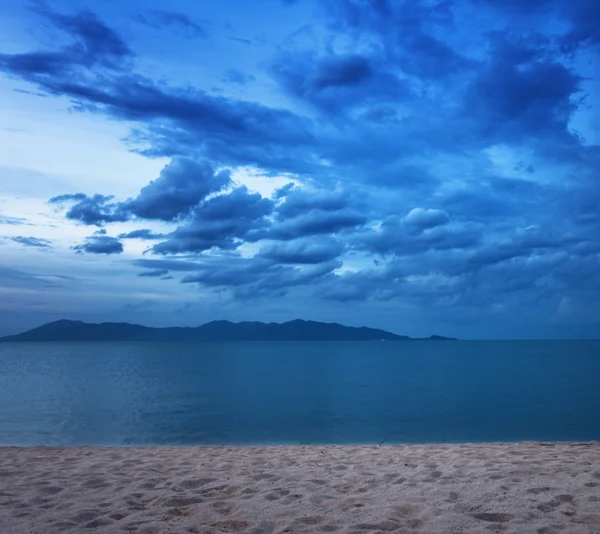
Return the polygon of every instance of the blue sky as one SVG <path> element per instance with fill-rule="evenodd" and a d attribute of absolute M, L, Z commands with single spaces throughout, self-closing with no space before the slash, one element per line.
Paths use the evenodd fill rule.
<path fill-rule="evenodd" d="M 195 325 L 214 319 L 281 321 L 300 318 L 379 327 L 410 335 L 443 334 L 465 338 L 600 337 L 600 80 L 600 3 L 593 0 L 220 0 L 30 2 L 2 0 L 0 14 L 0 334 L 8 334 L 61 318 L 127 321 L 151 325 Z"/>

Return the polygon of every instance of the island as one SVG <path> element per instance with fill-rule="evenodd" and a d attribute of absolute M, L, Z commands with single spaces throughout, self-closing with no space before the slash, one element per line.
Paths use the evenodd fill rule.
<path fill-rule="evenodd" d="M 316 341 L 382 341 L 451 340 L 456 339 L 436 335 L 426 338 L 413 338 L 377 329 L 362 327 L 347 327 L 339 324 L 300 320 L 278 323 L 213 321 L 197 327 L 168 327 L 158 328 L 126 323 L 107 322 L 101 323 L 91 323 L 69 320 L 58 320 L 19 334 L 0 338 L 0 342 L 44 342 L 59 341 L 64 342 L 137 341 Z"/>

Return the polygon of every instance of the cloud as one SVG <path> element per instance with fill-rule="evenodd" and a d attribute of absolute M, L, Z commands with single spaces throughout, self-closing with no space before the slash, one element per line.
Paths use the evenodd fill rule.
<path fill-rule="evenodd" d="M 434 209 L 413 208 L 402 220 L 403 224 L 418 231 L 425 230 L 446 224 L 450 221 L 448 213 L 442 210 Z"/>
<path fill-rule="evenodd" d="M 234 261 L 229 260 L 225 263 L 215 262 L 208 262 L 194 273 L 183 278 L 181 282 L 185 284 L 198 284 L 208 288 L 217 289 L 232 289 L 238 298 L 255 298 L 261 296 L 283 296 L 295 287 L 311 284 L 324 279 L 334 270 L 340 266 L 340 262 L 335 260 L 314 265 L 293 266 L 276 264 L 265 258 L 239 258 Z"/>
<path fill-rule="evenodd" d="M 10 240 L 16 243 L 29 247 L 38 248 L 42 248 L 46 249 L 51 248 L 51 241 L 47 239 L 40 238 L 19 236 L 9 237 Z"/>
<path fill-rule="evenodd" d="M 170 272 L 166 269 L 157 269 L 155 270 L 149 271 L 145 271 L 141 273 L 138 274 L 139 277 L 161 277 L 161 279 Z"/>
<path fill-rule="evenodd" d="M 191 209 L 210 194 L 220 191 L 231 183 L 230 174 L 227 170 L 216 172 L 207 162 L 181 157 L 174 157 L 172 161 L 162 169 L 160 176 L 141 189 L 137 197 L 123 202 L 113 202 L 114 197 L 97 194 L 90 196 L 80 193 L 55 196 L 48 201 L 61 207 L 68 203 L 74 203 L 66 213 L 66 217 L 84 224 L 101 226 L 106 223 L 126 221 L 134 217 L 149 220 L 171 221 L 188 215 Z M 136 236 L 148 238 L 149 234 L 142 234 Z"/>
<path fill-rule="evenodd" d="M 486 4 L 498 12 L 503 12 L 522 19 L 526 15 L 532 20 L 534 16 L 554 14 L 564 17 L 569 27 L 561 36 L 560 43 L 566 51 L 570 51 L 583 46 L 593 46 L 600 43 L 597 28 L 600 21 L 600 7 L 595 0 L 580 0 L 573 2 L 563 2 L 559 0 L 531 0 L 527 2 L 520 2 L 516 0 L 474 0 L 474 4 Z"/>
<path fill-rule="evenodd" d="M 317 64 L 315 72 L 305 82 L 307 90 L 311 90 L 320 91 L 331 87 L 342 86 L 349 86 L 358 85 L 370 77 L 371 73 L 371 68 L 366 58 L 358 55 L 347 55 L 342 56 L 327 58 Z"/>
<path fill-rule="evenodd" d="M 199 152 L 205 157 L 219 162 L 274 167 L 284 171 L 298 168 L 305 145 L 312 142 L 311 121 L 300 117 L 289 111 L 270 108 L 254 102 L 240 101 L 211 95 L 198 89 L 169 87 L 132 72 L 124 62 L 132 53 L 121 45 L 122 39 L 95 18 L 99 34 L 106 33 L 107 41 L 104 45 L 90 40 L 89 45 L 79 43 L 81 35 L 76 21 L 89 20 L 89 15 L 81 14 L 70 17 L 47 14 L 48 19 L 76 43 L 52 52 L 35 52 L 24 54 L 0 54 L 0 70 L 30 82 L 44 92 L 69 98 L 79 110 L 100 112 L 115 119 L 143 124 L 134 134 L 140 144 L 150 144 L 152 148 L 140 149 L 143 154 L 155 156 L 174 156 L 191 151 Z M 96 51 L 92 57 L 88 49 Z"/>
<path fill-rule="evenodd" d="M 100 65 L 107 68 L 116 68 L 125 59 L 132 56 L 132 52 L 124 41 L 111 29 L 99 20 L 96 15 L 90 12 L 81 12 L 72 16 L 63 15 L 41 6 L 37 12 L 58 29 L 71 36 L 73 42 L 55 52 L 37 52 L 17 54 L 0 54 L 0 70 L 6 70 L 27 80 L 40 85 L 51 93 L 61 92 L 53 82 L 62 77 L 66 80 L 80 67 L 89 68 Z"/>
<path fill-rule="evenodd" d="M 291 219 L 287 219 L 271 228 L 263 237 L 266 237 L 283 240 L 293 239 L 313 235 L 330 234 L 339 232 L 343 230 L 355 228 L 361 226 L 367 222 L 367 217 L 361 214 L 351 210 L 340 210 L 331 212 L 319 210 L 314 210 Z"/>
<path fill-rule="evenodd" d="M 244 50 L 244 60 L 259 60 L 270 76 L 269 96 L 233 63 L 220 62 L 211 76 L 230 84 L 231 94 L 244 93 L 243 99 L 218 96 L 211 89 L 155 80 L 136 71 L 138 59 L 120 36 L 95 16 L 42 14 L 67 41 L 29 53 L 0 55 L 0 70 L 33 85 L 32 90 L 68 99 L 78 112 L 93 112 L 133 127 L 127 145 L 144 156 L 172 158 L 158 176 L 131 198 L 114 198 L 109 191 L 94 195 L 79 193 L 54 197 L 50 204 L 64 207 L 67 220 L 101 227 L 120 222 L 160 221 L 161 234 L 146 228 L 118 234 L 118 240 L 102 233 L 92 236 L 77 249 L 109 247 L 115 253 L 123 250 L 119 239 L 155 240 L 135 264 L 144 277 L 169 278 L 168 273 L 185 273 L 183 281 L 238 299 L 291 295 L 316 307 L 328 300 L 390 302 L 389 306 L 418 306 L 432 313 L 442 308 L 452 318 L 469 308 L 484 316 L 487 310 L 529 310 L 538 318 L 565 299 L 577 309 L 591 308 L 597 295 L 600 218 L 597 213 L 599 150 L 593 135 L 574 134 L 594 118 L 596 107 L 587 62 L 596 58 L 598 2 L 470 0 L 328 0 L 315 5 L 315 16 L 297 21 L 303 29 L 267 46 L 256 40 Z M 254 181 L 290 180 L 267 199 L 232 180 L 249 170 Z M 145 15 L 147 24 L 194 33 L 184 19 L 155 12 Z"/>
<path fill-rule="evenodd" d="M 282 243 L 273 243 L 262 247 L 257 255 L 258 258 L 266 258 L 278 264 L 316 264 L 330 261 L 341 255 L 343 248 L 341 244 L 335 240 L 330 238 L 323 238 L 319 239 L 315 238 L 305 238 Z"/>
<path fill-rule="evenodd" d="M 321 189 L 294 188 L 286 186 L 285 190 L 280 191 L 275 194 L 285 200 L 277 207 L 274 224 L 261 237 L 280 240 L 288 240 L 310 236 L 326 235 L 354 229 L 363 225 L 368 221 L 368 217 L 365 213 L 364 199 L 357 199 L 348 191 L 340 189 L 330 191 Z"/>
<path fill-rule="evenodd" d="M 82 193 L 66 194 L 53 197 L 49 200 L 49 204 L 55 204 L 62 208 L 66 203 L 73 203 L 66 213 L 66 218 L 80 222 L 86 225 L 93 225 L 100 226 L 106 223 L 126 221 L 130 216 L 122 211 L 119 204 L 111 202 L 115 196 L 111 195 L 107 196 L 99 194 L 88 196 Z"/>
<path fill-rule="evenodd" d="M 568 125 L 570 117 L 577 107 L 574 97 L 580 89 L 581 78 L 557 59 L 548 56 L 547 47 L 533 40 L 518 39 L 502 34 L 494 37 L 491 43 L 492 51 L 488 64 L 482 69 L 470 88 L 465 104 L 471 116 L 478 119 L 480 132 L 484 135 L 517 141 L 533 135 L 537 137 L 557 136 L 567 142 L 571 136 Z"/>
<path fill-rule="evenodd" d="M 408 2 L 396 3 L 380 0 L 373 2 L 356 2 L 350 1 L 334 1 L 325 3 L 331 26 L 336 30 L 354 36 L 357 41 L 371 40 L 376 42 L 383 50 L 390 63 L 398 65 L 406 74 L 433 82 L 442 78 L 446 78 L 473 66 L 473 62 L 464 57 L 445 42 L 438 37 L 442 31 L 452 29 L 455 22 L 452 3 L 444 0 L 429 2 Z"/>
<path fill-rule="evenodd" d="M 367 57 L 355 54 L 333 55 L 318 57 L 310 53 L 287 53 L 282 55 L 271 65 L 271 71 L 275 79 L 281 84 L 282 88 L 292 96 L 308 103 L 328 113 L 336 114 L 349 111 L 356 106 L 364 106 L 370 102 L 384 103 L 388 101 L 398 102 L 407 97 L 409 93 L 407 85 L 392 72 L 375 68 Z"/>
<path fill-rule="evenodd" d="M 94 13 L 88 11 L 84 11 L 72 16 L 63 15 L 42 7 L 38 12 L 49 19 L 56 27 L 64 30 L 77 38 L 77 44 L 85 53 L 86 57 L 123 57 L 131 55 L 132 53 L 125 41 L 111 29 L 98 19 Z"/>
<path fill-rule="evenodd" d="M 223 81 L 234 84 L 243 85 L 251 82 L 255 80 L 254 76 L 247 74 L 237 69 L 228 69 L 225 73 L 223 77 Z"/>
<path fill-rule="evenodd" d="M 181 157 L 174 157 L 170 164 L 164 167 L 158 178 L 142 188 L 137 197 L 124 203 L 120 209 L 140 218 L 170 221 L 188 214 L 191 209 L 210 194 L 220 191 L 231 183 L 229 170 L 216 172 L 208 162 Z"/>
<path fill-rule="evenodd" d="M 149 229 L 139 229 L 127 233 L 123 233 L 118 235 L 118 239 L 131 239 L 154 240 L 163 239 L 165 236 L 165 234 L 156 233 Z"/>
<path fill-rule="evenodd" d="M 78 254 L 88 253 L 91 254 L 103 254 L 107 255 L 114 254 L 118 254 L 122 253 L 124 249 L 122 243 L 117 239 L 110 236 L 100 234 L 98 235 L 93 235 L 86 238 L 84 243 L 71 247 Z"/>
<path fill-rule="evenodd" d="M 278 192 L 279 197 L 286 198 L 278 210 L 278 219 L 283 220 L 293 218 L 305 214 L 311 210 L 330 211 L 334 211 L 341 210 L 349 206 L 351 201 L 348 193 L 340 190 L 336 191 L 320 190 L 309 190 L 302 188 L 293 188 L 293 184 L 288 184 Z"/>
<path fill-rule="evenodd" d="M 394 254 L 400 256 L 419 254 L 431 250 L 437 251 L 469 249 L 476 247 L 480 241 L 483 231 L 479 224 L 452 222 L 446 216 L 442 216 L 436 212 L 432 214 L 419 212 L 415 214 L 413 209 L 406 218 L 390 216 L 383 220 L 379 228 L 366 231 L 355 238 L 354 244 L 357 248 L 380 254 Z"/>
<path fill-rule="evenodd" d="M 182 260 L 149 259 L 140 259 L 132 261 L 133 265 L 146 269 L 159 270 L 164 270 L 180 272 L 189 272 L 199 270 L 203 264 L 197 262 Z"/>
<path fill-rule="evenodd" d="M 153 246 L 152 251 L 157 254 L 177 254 L 193 252 L 202 252 L 215 248 L 225 250 L 232 250 L 238 247 L 244 239 L 253 240 L 253 236 L 268 226 L 267 216 L 271 214 L 275 203 L 269 199 L 263 198 L 259 193 L 250 193 L 245 186 L 241 186 L 226 194 L 222 194 L 201 202 L 190 215 L 189 221 L 181 225 L 169 235 L 168 239 Z"/>
<path fill-rule="evenodd" d="M 580 243 L 581 239 L 567 234 L 550 232 L 538 227 L 528 227 L 524 229 L 518 229 L 507 239 L 491 243 L 476 252 L 469 260 L 470 264 L 477 268 L 498 263 L 520 257 L 528 257 L 534 255 L 541 249 L 552 249 L 564 251 L 568 250 L 570 246 Z"/>
<path fill-rule="evenodd" d="M 24 218 L 20 217 L 11 217 L 3 215 L 0 211 L 0 225 L 6 225 L 13 226 L 26 225 L 28 221 Z"/>
<path fill-rule="evenodd" d="M 208 38 L 208 32 L 205 26 L 194 21 L 185 14 L 171 11 L 161 10 L 151 10 L 137 16 L 136 20 L 140 23 L 155 29 L 171 28 L 181 34 L 186 34 L 193 37 Z"/>

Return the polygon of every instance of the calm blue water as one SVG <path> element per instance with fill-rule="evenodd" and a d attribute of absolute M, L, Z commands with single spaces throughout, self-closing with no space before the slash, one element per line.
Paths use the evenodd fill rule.
<path fill-rule="evenodd" d="M 67 343 L 0 344 L 0 445 L 152 444 L 271 444 L 290 443 L 463 442 L 529 440 L 600 440 L 600 341 L 528 341 L 522 342 L 278 343 Z"/>

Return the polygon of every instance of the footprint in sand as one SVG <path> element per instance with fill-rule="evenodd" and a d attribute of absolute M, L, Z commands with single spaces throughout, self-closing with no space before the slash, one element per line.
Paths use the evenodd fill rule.
<path fill-rule="evenodd" d="M 79 524 L 90 522 L 100 516 L 102 512 L 98 510 L 83 510 L 72 517 L 71 520 Z"/>
<path fill-rule="evenodd" d="M 275 501 L 287 496 L 291 493 L 290 492 L 289 490 L 283 488 L 279 488 L 269 493 L 265 496 L 266 499 L 270 501 Z"/>
<path fill-rule="evenodd" d="M 236 503 L 224 501 L 218 501 L 211 504 L 212 508 L 213 508 L 218 512 L 224 515 L 230 515 L 234 512 L 238 510 L 240 506 Z"/>
<path fill-rule="evenodd" d="M 47 486 L 49 487 L 40 488 L 36 493 L 40 496 L 50 496 L 55 495 L 63 491 L 64 489 L 65 488 L 54 486 Z"/>
<path fill-rule="evenodd" d="M 418 516 L 421 511 L 423 507 L 419 505 L 407 503 L 400 505 L 394 507 L 393 510 L 398 518 L 406 518 Z"/>
<path fill-rule="evenodd" d="M 568 503 L 573 503 L 573 496 L 565 494 L 560 495 L 556 496 L 551 500 L 546 503 L 542 503 L 537 506 L 538 509 L 543 512 L 553 512 L 563 504 Z"/>
<path fill-rule="evenodd" d="M 372 530 L 380 532 L 392 532 L 400 529 L 403 526 L 397 522 L 389 520 L 373 524 L 366 523 L 362 524 L 355 525 L 354 528 L 361 531 L 366 530 Z"/>
<path fill-rule="evenodd" d="M 216 481 L 218 479 L 212 478 L 198 478 L 196 479 L 191 479 L 183 480 L 179 485 L 182 489 L 191 490 L 197 489 L 208 484 Z"/>
<path fill-rule="evenodd" d="M 52 527 L 56 527 L 64 530 L 69 529 L 75 527 L 77 527 L 77 523 L 76 523 L 69 521 L 59 521 L 51 524 L 54 526 Z"/>
<path fill-rule="evenodd" d="M 214 526 L 220 530 L 228 533 L 239 532 L 248 528 L 251 524 L 246 521 L 231 520 L 228 520 L 215 523 Z"/>
<path fill-rule="evenodd" d="M 527 492 L 535 495 L 546 492 L 551 491 L 552 488 L 546 486 L 544 487 L 538 487 L 530 488 L 526 490 Z"/>
<path fill-rule="evenodd" d="M 444 502 L 455 503 L 459 500 L 460 496 L 457 492 L 453 491 L 452 490 L 449 494 L 448 499 Z"/>
<path fill-rule="evenodd" d="M 171 497 L 164 500 L 163 504 L 168 507 L 183 507 L 201 503 L 205 500 L 197 496 L 174 496 L 176 497 Z"/>
<path fill-rule="evenodd" d="M 305 525 L 317 525 L 323 522 L 325 518 L 320 516 L 308 516 L 300 518 L 296 521 Z"/>
<path fill-rule="evenodd" d="M 103 478 L 94 478 L 89 480 L 85 481 L 81 484 L 81 487 L 92 489 L 98 489 L 107 488 L 112 485 Z"/>
<path fill-rule="evenodd" d="M 264 481 L 262 480 L 272 481 L 276 479 L 278 480 L 281 478 L 276 475 L 265 473 L 260 473 L 262 474 L 255 475 L 251 477 L 253 480 L 258 481 Z"/>
<path fill-rule="evenodd" d="M 108 526 L 113 524 L 113 521 L 107 518 L 97 518 L 83 526 L 90 529 L 95 529 L 104 526 Z"/>
<path fill-rule="evenodd" d="M 514 519 L 514 517 L 512 514 L 504 513 L 495 513 L 483 512 L 474 514 L 473 513 L 473 517 L 480 520 L 488 522 L 499 523 L 503 523 L 508 522 Z"/>

